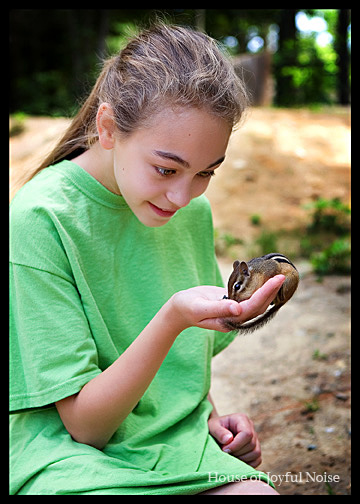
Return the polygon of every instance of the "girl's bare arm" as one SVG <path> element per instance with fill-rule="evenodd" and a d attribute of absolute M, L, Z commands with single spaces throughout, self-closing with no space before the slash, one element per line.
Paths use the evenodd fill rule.
<path fill-rule="evenodd" d="M 176 293 L 159 311 L 123 354 L 110 366 L 100 374 L 88 382 L 78 393 L 56 402 L 58 412 L 67 430 L 75 441 L 91 445 L 100 450 L 104 447 L 122 422 L 138 403 L 153 379 L 176 338 L 186 327 L 195 326 L 226 332 L 221 322 L 222 318 L 232 316 L 244 317 L 244 321 L 248 319 L 247 311 L 252 314 L 257 309 L 254 305 L 244 309 L 241 303 L 231 300 L 221 300 L 225 289 L 209 286 L 201 286 Z M 282 282 L 273 277 L 271 286 L 264 290 L 264 296 L 255 301 L 262 307 L 264 300 L 268 298 L 270 289 L 274 297 Z"/>

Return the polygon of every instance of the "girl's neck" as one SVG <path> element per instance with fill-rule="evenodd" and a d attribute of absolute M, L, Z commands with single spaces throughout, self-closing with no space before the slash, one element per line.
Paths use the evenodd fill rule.
<path fill-rule="evenodd" d="M 107 150 L 102 147 L 98 141 L 90 147 L 90 148 L 71 160 L 85 170 L 106 188 L 115 194 L 121 195 L 114 176 L 113 163 L 113 150 Z"/>

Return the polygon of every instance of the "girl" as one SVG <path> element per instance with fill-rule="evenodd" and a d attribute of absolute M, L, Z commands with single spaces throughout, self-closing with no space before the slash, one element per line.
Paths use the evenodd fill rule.
<path fill-rule="evenodd" d="M 223 317 L 235 317 L 244 322 L 262 313 L 274 298 L 285 277 L 273 277 L 251 299 L 240 304 L 222 298 L 224 293 L 214 254 L 211 213 L 204 192 L 212 176 L 223 161 L 232 127 L 238 122 L 246 106 L 246 92 L 230 64 L 210 37 L 186 28 L 159 24 L 137 36 L 116 56 L 107 61 L 91 93 L 60 142 L 29 182 L 18 192 L 11 205 L 11 447 L 11 494 L 115 494 L 278 493 L 267 484 L 267 475 L 256 470 L 261 460 L 259 442 L 251 421 L 243 414 L 219 416 L 209 397 L 211 357 L 228 345 L 235 337 L 221 326 Z"/>

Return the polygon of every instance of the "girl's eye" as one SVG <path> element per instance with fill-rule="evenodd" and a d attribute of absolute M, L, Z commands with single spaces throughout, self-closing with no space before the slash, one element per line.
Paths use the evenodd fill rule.
<path fill-rule="evenodd" d="M 206 171 L 198 173 L 197 175 L 204 178 L 207 178 L 211 177 L 215 175 L 215 170 L 211 170 L 213 171 Z"/>
<path fill-rule="evenodd" d="M 158 171 L 156 172 L 162 176 L 168 176 L 173 174 L 174 172 L 175 174 L 175 170 L 162 168 L 160 167 L 155 166 L 155 170 Z"/>
<path fill-rule="evenodd" d="M 168 169 L 156 166 L 154 166 L 155 169 L 158 174 L 165 177 L 168 176 L 172 175 L 176 173 L 176 170 L 172 169 Z M 196 175 L 203 178 L 209 178 L 215 175 L 215 171 L 213 170 L 211 171 L 206 171 L 200 172 Z"/>

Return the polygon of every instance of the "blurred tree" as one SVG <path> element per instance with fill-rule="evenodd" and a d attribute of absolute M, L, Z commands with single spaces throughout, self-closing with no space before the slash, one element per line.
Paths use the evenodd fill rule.
<path fill-rule="evenodd" d="M 78 107 L 78 103 L 93 84 L 99 69 L 98 64 L 107 52 L 106 41 L 112 25 L 119 17 L 124 23 L 134 20 L 141 19 L 149 10 L 134 9 L 130 10 L 90 9 L 12 9 L 10 13 L 10 60 L 11 64 L 10 81 L 10 112 L 20 111 L 31 114 L 56 115 L 72 115 Z"/>
<path fill-rule="evenodd" d="M 350 99 L 349 80 L 350 61 L 348 43 L 348 28 L 350 21 L 349 9 L 331 10 L 304 9 L 309 16 L 321 15 L 326 18 L 333 41 L 328 47 L 318 47 L 314 36 L 301 37 L 294 21 L 299 10 L 293 9 L 70 9 L 11 9 L 10 16 L 10 112 L 20 111 L 31 114 L 72 115 L 78 107 L 79 100 L 86 94 L 93 84 L 99 69 L 99 62 L 110 52 L 118 50 L 126 37 L 129 26 L 144 25 L 158 14 L 175 23 L 195 26 L 222 42 L 233 55 L 249 52 L 270 51 L 273 55 L 273 68 L 276 85 L 276 104 L 283 106 L 302 105 L 312 103 L 331 103 L 337 101 L 342 104 L 348 104 Z"/>
<path fill-rule="evenodd" d="M 83 94 L 90 71 L 96 63 L 97 53 L 101 51 L 107 12 L 102 10 L 74 9 L 20 9 L 10 11 L 10 37 L 11 89 L 10 107 L 11 111 L 21 110 L 28 113 L 64 115 L 74 110 L 74 96 L 78 99 Z"/>
<path fill-rule="evenodd" d="M 349 71 L 350 57 L 348 47 L 348 29 L 350 22 L 350 9 L 340 9 L 339 11 L 337 27 L 337 40 L 335 46 L 338 57 L 338 65 L 339 69 L 338 76 L 338 102 L 343 105 L 348 105 L 350 101 L 350 94 Z"/>
<path fill-rule="evenodd" d="M 282 106 L 299 106 L 309 104 L 329 104 L 338 102 L 343 105 L 348 105 L 350 100 L 349 77 L 350 58 L 348 44 L 348 29 L 350 21 L 349 10 L 323 10 L 313 9 L 293 10 L 282 10 L 279 23 L 279 49 L 274 56 L 274 71 L 277 89 L 276 98 L 276 104 Z M 308 15 L 312 19 L 327 19 L 328 29 L 327 36 L 333 41 L 321 46 L 317 40 L 318 34 L 316 30 L 305 33 L 299 33 L 295 22 L 296 16 L 299 12 Z"/>
<path fill-rule="evenodd" d="M 298 11 L 294 9 L 282 9 L 279 18 L 279 33 L 278 50 L 275 56 L 274 65 L 274 71 L 276 83 L 276 104 L 284 106 L 290 106 L 294 104 L 294 96 L 297 90 L 291 70 L 297 67 L 297 53 L 298 47 L 296 39 L 296 33 L 295 16 Z"/>

